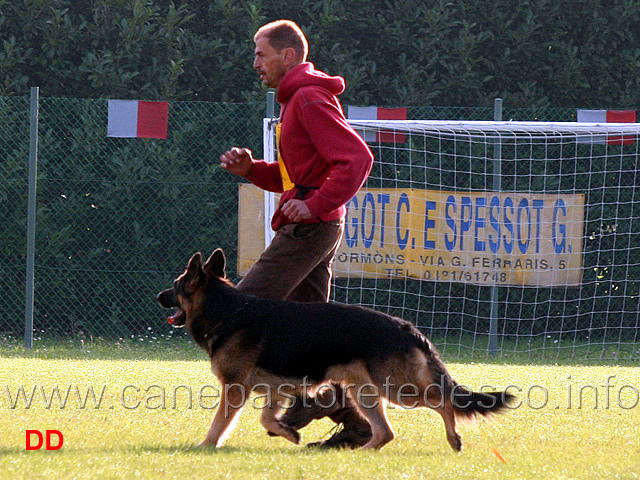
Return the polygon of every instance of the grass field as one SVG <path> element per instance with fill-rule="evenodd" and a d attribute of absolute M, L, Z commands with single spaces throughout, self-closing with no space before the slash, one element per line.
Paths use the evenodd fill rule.
<path fill-rule="evenodd" d="M 97 344 L 85 345 L 39 344 L 30 353 L 18 346 L 0 346 L 1 373 L 0 382 L 0 469 L 3 478 L 239 478 L 313 479 L 318 478 L 433 478 L 498 478 L 539 479 L 638 478 L 640 474 L 640 444 L 637 430 L 640 425 L 640 368 L 634 366 L 513 364 L 457 362 L 444 358 L 457 381 L 477 389 L 487 385 L 517 393 L 521 405 L 494 421 L 459 427 L 465 446 L 462 453 L 455 453 L 448 447 L 441 418 L 432 411 L 391 408 L 388 415 L 398 437 L 381 451 L 323 451 L 298 447 L 282 439 L 268 437 L 259 424 L 260 405 L 248 403 L 237 426 L 221 450 L 199 449 L 194 446 L 203 438 L 213 416 L 216 386 L 207 361 L 194 344 L 174 338 L 151 346 Z M 26 429 L 61 431 L 65 441 L 58 451 L 25 451 Z M 301 431 L 303 441 L 313 441 L 328 437 L 332 423 L 326 420 L 313 423 Z"/>

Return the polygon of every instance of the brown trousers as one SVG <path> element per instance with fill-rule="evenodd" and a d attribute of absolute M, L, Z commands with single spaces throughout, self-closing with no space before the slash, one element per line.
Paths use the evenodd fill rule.
<path fill-rule="evenodd" d="M 333 260 L 341 241 L 344 229 L 344 220 L 341 221 L 309 224 L 291 224 L 280 227 L 271 243 L 241 281 L 237 284 L 237 288 L 243 292 L 270 299 L 283 299 L 302 302 L 328 302 L 331 284 Z"/>

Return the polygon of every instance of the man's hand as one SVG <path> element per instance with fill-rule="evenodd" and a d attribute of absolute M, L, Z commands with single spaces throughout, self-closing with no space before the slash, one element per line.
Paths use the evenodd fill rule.
<path fill-rule="evenodd" d="M 288 201 L 283 205 L 282 209 L 282 213 L 287 217 L 294 222 L 299 222 L 313 218 L 312 215 L 304 200 L 293 199 Z"/>
<path fill-rule="evenodd" d="M 251 150 L 245 148 L 233 147 L 222 155 L 220 156 L 221 167 L 236 175 L 244 177 L 248 176 L 251 171 L 253 159 Z"/>

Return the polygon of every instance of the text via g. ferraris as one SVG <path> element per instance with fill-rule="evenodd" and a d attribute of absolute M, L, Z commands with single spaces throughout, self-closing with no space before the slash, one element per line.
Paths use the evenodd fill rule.
<path fill-rule="evenodd" d="M 407 277 L 424 280 L 490 284 L 545 286 L 557 285 L 576 286 L 581 282 L 584 221 L 584 196 L 580 194 L 557 194 L 432 191 L 428 190 L 369 189 L 360 191 L 349 203 L 344 240 L 336 257 L 336 276 L 393 277 Z"/>

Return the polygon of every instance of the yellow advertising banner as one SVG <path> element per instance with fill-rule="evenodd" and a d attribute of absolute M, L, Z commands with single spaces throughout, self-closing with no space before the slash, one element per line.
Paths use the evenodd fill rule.
<path fill-rule="evenodd" d="M 344 239 L 336 257 L 335 272 L 337 277 L 397 278 L 492 285 L 553 286 L 577 286 L 581 283 L 584 221 L 584 194 L 553 194 L 490 192 L 463 192 L 399 189 L 363 189 L 349 202 Z M 240 185 L 240 238 L 238 267 L 241 276 L 259 255 L 264 244 L 263 226 L 254 221 L 264 209 L 263 193 L 251 185 Z"/>

